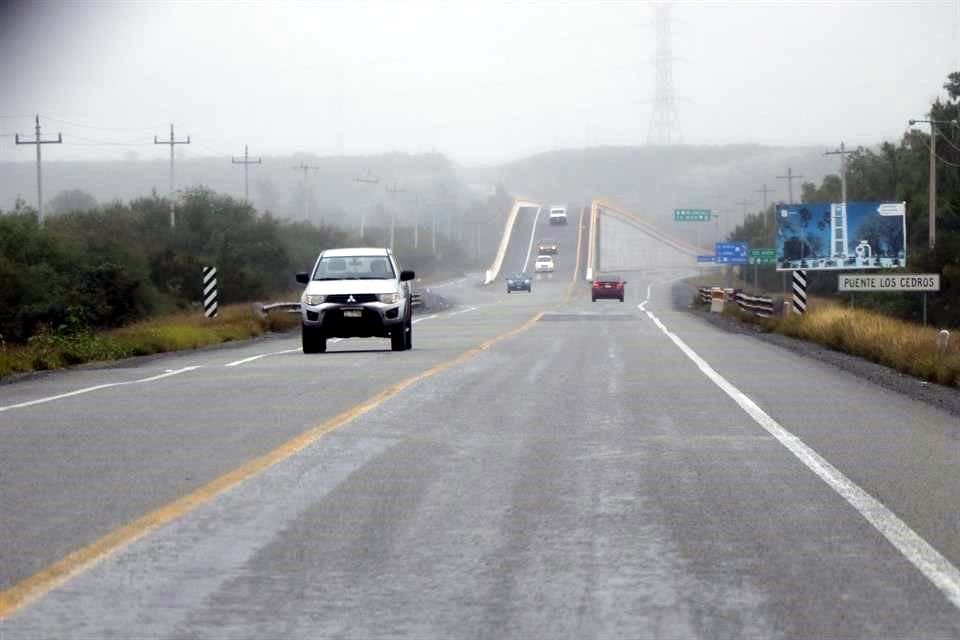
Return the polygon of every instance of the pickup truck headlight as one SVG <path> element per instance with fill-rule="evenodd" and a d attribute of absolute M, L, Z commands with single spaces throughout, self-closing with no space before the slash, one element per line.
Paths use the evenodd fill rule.
<path fill-rule="evenodd" d="M 326 297 L 325 295 L 309 294 L 305 294 L 303 297 L 303 302 L 308 305 L 318 305 L 324 303 Z"/>
<path fill-rule="evenodd" d="M 381 303 L 388 304 L 397 304 L 400 300 L 400 295 L 397 291 L 393 293 L 379 294 L 378 298 Z"/>

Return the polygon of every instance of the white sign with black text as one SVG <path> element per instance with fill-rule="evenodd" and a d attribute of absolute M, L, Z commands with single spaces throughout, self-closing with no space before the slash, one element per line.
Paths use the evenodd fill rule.
<path fill-rule="evenodd" d="M 904 274 L 888 275 L 858 274 L 840 274 L 838 282 L 838 291 L 843 292 L 872 291 L 940 291 L 940 274 Z"/>

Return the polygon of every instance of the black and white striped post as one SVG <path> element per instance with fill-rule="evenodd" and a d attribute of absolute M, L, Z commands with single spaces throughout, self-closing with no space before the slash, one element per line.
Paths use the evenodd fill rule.
<path fill-rule="evenodd" d="M 793 296 L 792 302 L 793 306 L 793 312 L 802 314 L 805 313 L 807 305 L 807 271 L 803 270 L 794 270 L 792 282 Z"/>
<path fill-rule="evenodd" d="M 206 318 L 216 317 L 218 310 L 218 303 L 217 299 L 218 295 L 216 275 L 217 271 L 215 267 L 203 267 L 203 304 L 204 314 Z"/>

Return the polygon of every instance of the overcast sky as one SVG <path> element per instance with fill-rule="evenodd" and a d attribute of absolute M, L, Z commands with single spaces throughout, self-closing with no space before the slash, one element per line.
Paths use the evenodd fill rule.
<path fill-rule="evenodd" d="M 295 2 L 75 2 L 0 4 L 0 15 L 0 160 L 32 160 L 33 146 L 14 147 L 12 133 L 32 134 L 32 113 L 40 112 L 45 135 L 63 131 L 65 145 L 44 147 L 48 159 L 115 158 L 133 150 L 143 158 L 163 158 L 168 148 L 153 145 L 153 135 L 169 136 L 169 122 L 176 123 L 177 138 L 190 134 L 194 144 L 180 150 L 192 155 L 241 154 L 246 142 L 255 156 L 305 151 L 319 154 L 438 150 L 465 164 L 491 163 L 553 148 L 644 144 L 653 107 L 655 34 L 652 4 L 643 2 Z M 675 2 L 673 6 L 673 71 L 683 141 L 688 143 L 869 144 L 901 136 L 908 118 L 922 116 L 949 73 L 960 65 L 957 0 L 902 2 Z"/>

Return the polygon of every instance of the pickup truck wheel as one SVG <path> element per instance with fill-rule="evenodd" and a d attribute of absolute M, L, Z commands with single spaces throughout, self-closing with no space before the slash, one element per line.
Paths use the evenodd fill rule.
<path fill-rule="evenodd" d="M 391 347 L 392 351 L 402 351 L 406 349 L 406 331 L 407 323 L 404 323 L 391 332 L 390 338 L 391 340 Z"/>
<path fill-rule="evenodd" d="M 409 318 L 406 324 L 406 329 L 404 333 L 405 337 L 405 350 L 412 350 L 413 345 L 412 338 L 412 322 Z"/>
<path fill-rule="evenodd" d="M 302 350 L 304 354 L 323 353 L 326 351 L 326 337 L 322 335 L 319 331 L 302 325 Z"/>

